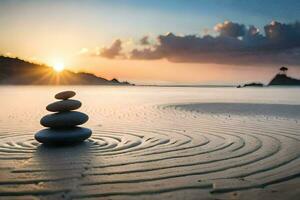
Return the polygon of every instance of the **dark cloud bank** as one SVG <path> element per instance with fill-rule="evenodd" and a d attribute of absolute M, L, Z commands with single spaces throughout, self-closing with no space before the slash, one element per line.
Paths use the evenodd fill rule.
<path fill-rule="evenodd" d="M 178 62 L 230 64 L 244 65 L 261 64 L 277 64 L 300 65 L 300 22 L 286 24 L 274 21 L 264 27 L 264 35 L 254 26 L 248 26 L 241 24 L 226 21 L 226 22 L 215 25 L 215 29 L 219 34 L 215 37 L 209 35 L 203 36 L 191 35 L 179 36 L 172 33 L 157 36 L 157 44 L 151 46 L 146 35 L 139 41 L 144 48 L 137 48 L 132 50 L 127 57 L 130 59 L 149 60 L 160 59 L 164 58 L 172 62 Z M 108 54 L 106 57 L 115 58 L 117 55 Z M 111 48 L 115 50 L 116 40 Z M 117 51 L 110 51 L 120 54 L 121 49 Z M 119 46 L 121 48 L 121 41 L 117 39 Z"/>

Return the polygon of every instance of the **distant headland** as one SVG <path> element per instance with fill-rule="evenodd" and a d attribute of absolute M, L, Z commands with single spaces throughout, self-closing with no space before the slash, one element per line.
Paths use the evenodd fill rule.
<path fill-rule="evenodd" d="M 51 67 L 41 64 L 32 63 L 18 58 L 14 58 L 10 57 L 0 56 L 0 85 L 134 85 L 127 82 L 121 82 L 116 79 L 108 80 L 90 73 L 83 73 L 85 72 L 76 73 L 66 70 L 63 71 L 58 74 Z"/>
<path fill-rule="evenodd" d="M 298 79 L 293 78 L 288 76 L 287 75 L 288 68 L 283 66 L 284 67 L 279 68 L 279 74 L 278 72 L 272 80 L 265 86 L 300 86 L 300 80 Z M 264 85 L 263 83 L 255 82 L 251 82 L 253 83 L 249 83 L 242 85 L 238 85 L 237 88 L 248 87 L 264 87 Z"/>

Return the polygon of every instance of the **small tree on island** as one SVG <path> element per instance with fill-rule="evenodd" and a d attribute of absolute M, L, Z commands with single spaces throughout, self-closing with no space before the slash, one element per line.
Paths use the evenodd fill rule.
<path fill-rule="evenodd" d="M 286 73 L 288 70 L 288 68 L 283 66 L 279 69 L 281 73 L 282 74 L 286 74 Z"/>

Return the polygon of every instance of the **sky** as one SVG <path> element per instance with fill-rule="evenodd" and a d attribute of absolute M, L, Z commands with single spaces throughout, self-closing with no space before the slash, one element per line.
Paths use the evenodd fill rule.
<path fill-rule="evenodd" d="M 294 0 L 188 0 L 153 0 L 149 1 L 131 0 L 87 1 L 65 0 L 57 1 L 35 0 L 1 0 L 0 5 L 0 54 L 11 56 L 49 65 L 63 63 L 67 69 L 77 72 L 81 71 L 89 72 L 108 79 L 116 78 L 142 84 L 238 84 L 253 81 L 268 82 L 281 65 L 289 66 L 289 74 L 300 78 L 300 26 L 297 22 L 300 18 L 300 0 Z"/>

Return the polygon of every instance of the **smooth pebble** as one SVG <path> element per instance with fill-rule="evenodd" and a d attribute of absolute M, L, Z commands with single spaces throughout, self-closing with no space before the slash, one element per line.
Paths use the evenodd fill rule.
<path fill-rule="evenodd" d="M 46 127 L 57 128 L 66 128 L 83 124 L 88 121 L 89 117 L 85 114 L 80 112 L 74 111 L 68 111 L 70 112 L 65 112 L 59 113 L 49 114 L 43 117 L 40 122 L 41 124 L 42 125 Z"/>
<path fill-rule="evenodd" d="M 75 128 L 65 129 L 43 129 L 36 133 L 35 138 L 38 141 L 47 145 L 59 145 L 74 144 L 82 142 L 91 136 L 92 132 L 90 129 L 81 127 L 73 127 Z"/>
<path fill-rule="evenodd" d="M 69 100 L 58 101 L 50 104 L 45 108 L 49 111 L 52 112 L 63 112 L 68 111 L 75 110 L 81 107 L 81 105 L 82 105 L 80 101 L 71 99 L 67 99 Z"/>
<path fill-rule="evenodd" d="M 62 91 L 64 92 L 60 92 L 55 95 L 55 98 L 61 100 L 65 100 L 75 96 L 77 94 L 73 91 Z"/>

